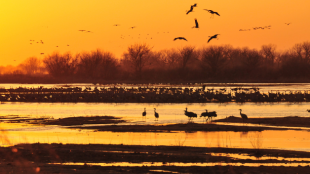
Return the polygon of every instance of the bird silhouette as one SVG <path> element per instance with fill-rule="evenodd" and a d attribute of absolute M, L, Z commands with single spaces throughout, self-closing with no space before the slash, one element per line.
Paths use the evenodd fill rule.
<path fill-rule="evenodd" d="M 146 116 L 146 108 L 144 108 L 144 113 L 143 111 L 142 116 Z"/>
<path fill-rule="evenodd" d="M 216 111 L 210 112 L 209 113 L 207 109 L 205 112 L 201 113 L 201 116 L 199 117 L 205 117 L 203 118 L 208 117 L 206 120 L 210 120 L 208 119 L 212 120 L 212 117 L 217 117 Z"/>
<path fill-rule="evenodd" d="M 214 17 L 214 14 L 218 15 L 219 16 L 220 16 L 219 13 L 212 10 L 204 9 L 205 10 L 209 12 L 210 14 L 211 12 L 211 17 L 209 18 Z"/>
<path fill-rule="evenodd" d="M 244 123 L 244 119 L 248 119 L 248 118 L 246 114 L 241 113 L 242 109 L 238 109 L 240 110 L 240 114 L 243 120 Z"/>
<path fill-rule="evenodd" d="M 173 41 L 180 39 L 178 40 L 183 40 L 187 41 L 187 39 L 183 37 L 177 37 L 173 39 L 175 40 Z"/>
<path fill-rule="evenodd" d="M 199 28 L 199 25 L 197 19 L 195 17 L 195 26 L 191 28 Z"/>
<path fill-rule="evenodd" d="M 188 112 L 187 109 L 186 107 L 185 114 L 189 119 L 190 120 L 194 117 L 196 117 L 197 119 L 197 114 L 193 112 Z"/>
<path fill-rule="evenodd" d="M 154 111 L 155 121 L 158 121 L 159 115 L 156 111 L 156 108 L 154 108 Z"/>
<path fill-rule="evenodd" d="M 310 110 L 308 109 L 307 110 L 310 114 Z"/>
<path fill-rule="evenodd" d="M 212 36 L 208 36 L 210 37 L 208 41 L 208 43 L 213 39 L 218 38 L 216 37 L 220 34 L 216 34 Z"/>
<path fill-rule="evenodd" d="M 190 10 L 188 10 L 186 14 L 188 14 L 193 11 L 193 8 L 197 6 L 196 2 L 193 6 L 192 4 Z"/>

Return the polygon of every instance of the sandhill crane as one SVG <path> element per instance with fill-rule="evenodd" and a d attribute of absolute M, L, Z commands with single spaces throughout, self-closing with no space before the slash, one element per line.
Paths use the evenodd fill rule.
<path fill-rule="evenodd" d="M 242 109 L 238 109 L 240 110 L 240 114 L 243 120 L 244 123 L 244 119 L 248 119 L 247 115 L 245 114 L 243 114 L 241 113 Z"/>
<path fill-rule="evenodd" d="M 208 41 L 208 43 L 213 39 L 218 38 L 216 37 L 220 34 L 216 34 L 212 36 L 208 36 L 210 37 Z"/>
<path fill-rule="evenodd" d="M 212 117 L 217 117 L 216 111 L 210 112 L 209 113 L 207 109 L 205 112 L 201 113 L 201 116 L 199 117 L 205 117 L 203 118 L 208 117 L 207 120 L 210 120 L 208 119 L 212 120 Z"/>
<path fill-rule="evenodd" d="M 193 11 L 193 8 L 197 6 L 196 2 L 193 6 L 192 4 L 190 10 L 188 10 L 186 14 L 187 14 Z"/>
<path fill-rule="evenodd" d="M 146 116 L 146 108 L 144 108 L 144 112 L 142 112 L 142 116 Z"/>
<path fill-rule="evenodd" d="M 204 9 L 205 10 L 209 12 L 210 14 L 211 12 L 211 17 L 209 18 L 214 17 L 214 14 L 218 15 L 219 16 L 220 16 L 219 13 L 212 10 Z"/>
<path fill-rule="evenodd" d="M 183 37 L 177 37 L 173 39 L 175 40 L 173 41 L 180 39 L 178 40 L 183 40 L 187 41 L 187 39 Z"/>
<path fill-rule="evenodd" d="M 155 121 L 158 121 L 159 115 L 156 111 L 156 108 L 154 108 L 154 111 Z"/>
<path fill-rule="evenodd" d="M 199 28 L 199 25 L 197 19 L 195 17 L 195 26 L 191 27 L 194 28 Z"/>
<path fill-rule="evenodd" d="M 307 110 L 310 114 L 310 110 L 308 109 Z"/>
<path fill-rule="evenodd" d="M 185 114 L 185 115 L 189 117 L 189 121 L 190 120 L 194 117 L 196 117 L 197 119 L 197 114 L 192 112 L 188 112 L 186 107 Z"/>

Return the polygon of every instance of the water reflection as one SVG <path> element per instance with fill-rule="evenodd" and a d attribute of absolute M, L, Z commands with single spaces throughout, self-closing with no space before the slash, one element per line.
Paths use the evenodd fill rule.
<path fill-rule="evenodd" d="M 196 132 L 190 133 L 186 132 L 166 133 L 157 133 L 147 132 L 143 133 L 135 132 L 104 132 L 74 129 L 68 129 L 52 126 L 47 126 L 43 127 L 33 127 L 17 128 L 14 130 L 7 131 L 3 130 L 1 135 L 0 144 L 2 146 L 16 145 L 22 143 L 52 143 L 75 144 L 113 144 L 136 145 L 148 145 L 157 146 L 161 145 L 170 146 L 183 146 L 206 147 L 221 147 L 234 148 L 279 149 L 305 151 L 310 151 L 310 132 L 306 131 L 296 131 L 292 130 L 286 131 L 263 131 L 258 134 L 255 132 L 247 132 L 249 133 L 226 131 L 228 132 Z"/>
<path fill-rule="evenodd" d="M 48 164 L 65 165 L 81 165 L 100 166 L 111 166 L 130 167 L 140 167 L 147 166 L 145 167 L 156 166 L 178 166 L 182 167 L 195 166 L 202 166 L 200 167 L 207 166 L 247 166 L 251 167 L 266 166 L 280 166 L 293 167 L 302 166 L 304 167 L 309 166 L 309 163 L 282 163 L 242 163 L 238 162 L 236 163 L 228 162 L 230 163 L 222 162 L 216 162 L 196 163 L 171 163 L 155 162 L 144 162 L 140 163 L 120 162 L 113 162 L 111 163 L 50 163 Z"/>
<path fill-rule="evenodd" d="M 233 115 L 238 117 L 240 116 L 239 109 L 242 108 L 243 112 L 247 114 L 249 118 L 268 117 L 277 117 L 294 116 L 309 117 L 310 114 L 306 110 L 310 108 L 310 103 L 305 102 L 294 105 L 287 105 L 287 103 L 267 104 L 245 103 L 246 104 L 228 103 L 222 104 L 218 103 L 190 104 L 183 103 L 179 104 L 165 104 L 131 103 L 116 104 L 110 103 L 6 103 L 2 105 L 1 116 L 11 115 L 26 116 L 34 118 L 47 117 L 55 118 L 55 119 L 68 117 L 81 116 L 102 116 L 104 115 L 120 117 L 129 121 L 149 124 L 153 124 L 156 122 L 160 124 L 173 123 L 188 123 L 188 117 L 184 115 L 184 110 L 186 107 L 199 115 L 207 109 L 211 111 L 217 111 L 217 116 L 213 120 L 225 118 Z M 155 121 L 154 110 L 155 106 L 160 116 L 158 121 Z M 203 118 L 199 117 L 193 119 L 193 122 L 203 123 Z M 145 107 L 147 113 L 145 117 L 141 115 Z"/>

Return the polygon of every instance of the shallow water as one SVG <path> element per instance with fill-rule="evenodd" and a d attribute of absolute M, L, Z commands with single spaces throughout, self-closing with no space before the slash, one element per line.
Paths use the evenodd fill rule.
<path fill-rule="evenodd" d="M 268 117 L 277 117 L 294 116 L 309 117 L 310 115 L 306 110 L 310 108 L 310 102 L 305 102 L 293 104 L 285 102 L 279 103 L 246 103 L 242 104 L 232 103 L 213 103 L 189 104 L 185 103 L 179 104 L 169 104 L 129 103 L 123 103 L 119 104 L 115 103 L 11 103 L 7 102 L 7 103 L 0 105 L 1 109 L 0 116 L 12 115 L 25 116 L 34 118 L 47 117 L 52 117 L 56 119 L 61 118 L 80 116 L 112 116 L 121 117 L 132 122 L 132 124 L 152 124 L 156 123 L 160 124 L 173 123 L 184 123 L 188 122 L 188 117 L 183 114 L 186 107 L 189 111 L 197 113 L 198 117 L 193 119 L 194 122 L 203 122 L 203 119 L 198 116 L 207 109 L 209 111 L 216 111 L 218 116 L 214 120 L 228 117 L 232 115 L 235 116 L 240 116 L 240 108 L 249 118 Z M 156 108 L 156 112 L 159 113 L 159 120 L 155 122 L 154 112 L 154 108 Z M 146 108 L 147 113 L 146 117 L 142 117 L 143 108 Z"/>
<path fill-rule="evenodd" d="M 310 134 L 307 128 L 301 131 L 292 130 L 284 131 L 240 132 L 201 132 L 187 133 L 183 132 L 171 133 L 137 133 L 127 132 L 123 133 L 105 132 L 98 132 L 94 130 L 90 130 L 70 129 L 59 126 L 33 126 L 24 124 L 10 123 L 2 123 L 0 125 L 2 132 L 0 138 L 0 145 L 5 146 L 23 143 L 51 143 L 104 144 L 155 145 L 193 146 L 200 147 L 220 147 L 243 148 L 251 148 L 282 149 L 304 151 L 310 151 Z M 178 104 L 136 103 L 29 103 L 13 103 L 7 102 L 0 105 L 1 109 L 0 116 L 14 115 L 24 117 L 38 118 L 43 117 L 60 118 L 80 116 L 102 116 L 106 115 L 120 117 L 130 122 L 129 124 L 156 124 L 187 123 L 188 119 L 184 114 L 185 108 L 200 115 L 206 109 L 209 111 L 216 111 L 218 116 L 213 120 L 224 118 L 231 116 L 240 116 L 240 108 L 249 118 L 268 117 L 277 117 L 294 116 L 309 117 L 310 113 L 305 110 L 310 109 L 310 102 L 294 103 L 283 102 L 279 103 L 200 103 L 191 104 L 185 103 Z M 222 86 L 207 86 L 210 88 L 229 88 L 237 85 L 245 87 L 258 87 L 262 90 L 266 91 L 277 90 L 310 90 L 310 84 L 280 84 L 276 85 L 266 84 L 230 84 L 230 86 L 226 84 Z M 53 84 L 46 85 L 40 84 L 31 85 L 17 84 L 1 84 L 0 86 L 7 88 L 24 87 L 36 87 L 40 86 L 49 87 L 60 87 L 66 84 L 61 84 L 57 85 Z M 159 114 L 159 120 L 155 122 L 154 113 L 154 107 Z M 201 123 L 204 120 L 198 116 L 198 118 L 194 118 L 193 122 Z M 73 84 L 76 86 L 95 86 L 91 84 Z M 142 116 L 143 108 L 146 108 L 147 116 L 143 118 Z"/>

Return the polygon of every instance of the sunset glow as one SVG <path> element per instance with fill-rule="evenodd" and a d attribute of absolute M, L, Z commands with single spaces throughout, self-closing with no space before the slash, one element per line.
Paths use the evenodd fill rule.
<path fill-rule="evenodd" d="M 119 59 L 129 45 L 137 43 L 147 43 L 156 51 L 165 49 L 178 48 L 189 45 L 200 48 L 212 45 L 223 45 L 228 44 L 234 47 L 246 47 L 259 49 L 263 44 L 275 44 L 278 50 L 290 49 L 294 44 L 310 40 L 310 25 L 308 21 L 310 14 L 308 9 L 310 2 L 299 0 L 295 1 L 283 0 L 254 0 L 250 1 L 242 0 L 228 1 L 230 0 L 210 1 L 199 0 L 195 1 L 169 1 L 159 0 L 155 1 L 129 0 L 112 1 L 92 0 L 87 1 L 77 0 L 68 0 L 64 1 L 58 0 L 49 1 L 31 0 L 0 1 L 0 19 L 1 23 L 0 32 L 0 65 L 18 65 L 31 56 L 42 58 L 56 51 L 63 53 L 67 52 L 78 53 L 100 49 L 112 52 Z M 219 34 L 218 38 L 207 44 L 208 36 Z M 213 16 L 203 9 L 211 9 L 221 14 Z M 198 4 L 188 16 L 186 13 L 194 3 Z M 199 28 L 192 28 L 196 17 L 199 23 Z M 176 37 L 185 37 L 188 41 L 182 40 L 172 41 Z M 271 26 L 264 29 L 254 29 L 252 28 Z M 252 29 L 249 31 L 239 31 L 244 30 Z"/>

